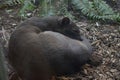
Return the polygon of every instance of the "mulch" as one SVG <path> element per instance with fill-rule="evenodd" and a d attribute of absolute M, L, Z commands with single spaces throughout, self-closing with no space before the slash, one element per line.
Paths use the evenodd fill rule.
<path fill-rule="evenodd" d="M 104 24 L 97 22 L 92 22 L 81 20 L 83 21 L 78 21 L 77 24 L 80 28 L 81 34 L 82 35 L 86 36 L 90 41 L 93 47 L 93 56 L 96 56 L 93 59 L 93 60 L 95 64 L 91 65 L 92 64 L 87 64 L 83 66 L 81 71 L 78 73 L 68 76 L 58 77 L 58 80 L 120 80 L 120 45 L 120 25 L 112 24 L 114 25 L 108 24 Z M 7 46 L 9 38 L 11 34 L 14 30 L 17 25 L 22 21 L 21 19 L 17 17 L 17 10 L 10 10 L 12 11 L 5 10 L 1 10 L 0 13 L 0 41 L 2 44 L 5 50 L 4 51 L 6 58 L 7 56 Z M 11 68 L 8 68 L 8 72 L 10 73 L 11 72 Z M 14 79 L 9 78 L 12 80 L 17 80 L 15 76 L 16 75 L 14 75 L 15 79 L 13 78 Z M 9 62 L 8 64 L 7 61 L 5 61 L 7 66 L 9 66 Z M 97 62 L 99 65 L 96 66 Z M 8 76 L 11 77 L 11 75 Z"/>

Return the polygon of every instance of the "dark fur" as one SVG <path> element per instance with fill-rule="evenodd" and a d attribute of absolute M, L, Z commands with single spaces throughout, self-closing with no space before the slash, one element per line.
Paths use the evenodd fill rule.
<path fill-rule="evenodd" d="M 41 27 L 39 22 L 43 22 L 42 21 L 38 21 L 42 19 L 38 19 L 37 22 L 35 21 L 30 22 L 31 20 L 30 21 L 26 21 L 19 26 L 13 33 L 10 38 L 9 45 L 9 53 L 8 55 L 10 62 L 15 69 L 23 80 L 49 80 L 53 74 L 58 75 L 64 75 L 71 74 L 75 72 L 79 71 L 80 67 L 87 62 L 91 54 L 92 49 L 91 48 L 90 44 L 86 38 L 82 37 L 83 41 L 80 41 L 63 35 L 64 33 L 63 34 L 57 33 L 63 31 L 59 31 L 59 26 L 52 26 L 53 22 L 52 24 L 53 20 L 50 24 L 49 26 L 51 27 L 46 26 L 46 24 L 40 23 L 44 25 L 42 26 Z M 45 31 L 48 30 L 53 29 L 56 28 L 56 30 L 50 31 Z M 50 20 L 48 18 L 48 23 L 46 18 L 45 20 L 48 24 Z M 33 20 L 37 19 L 37 18 L 33 18 Z M 55 24 L 57 25 L 56 22 Z M 53 32 L 54 31 L 55 31 L 57 32 Z M 47 28 L 44 28 L 45 27 Z M 58 32 L 57 31 L 58 29 Z"/>
<path fill-rule="evenodd" d="M 39 27 L 41 31 L 52 31 L 61 33 L 69 37 L 75 39 L 83 41 L 82 40 L 80 35 L 80 31 L 78 26 L 68 18 L 66 17 L 51 16 L 52 17 L 47 17 L 41 18 L 37 17 L 33 17 L 23 22 L 19 27 L 23 27 L 27 25 L 31 25 Z"/>

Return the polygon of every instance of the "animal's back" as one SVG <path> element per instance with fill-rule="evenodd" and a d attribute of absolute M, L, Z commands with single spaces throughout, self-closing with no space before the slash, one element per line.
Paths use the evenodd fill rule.
<path fill-rule="evenodd" d="M 80 67 L 84 64 L 86 63 L 89 58 L 91 54 L 89 51 L 89 47 L 88 49 L 87 45 L 80 41 L 72 39 L 61 34 L 56 32 L 49 31 L 45 31 L 45 32 L 39 34 L 40 39 L 42 39 L 44 44 L 43 45 L 46 50 L 45 54 L 48 59 L 52 70 L 58 75 L 64 75 L 71 74 L 75 72 L 79 71 Z"/>
<path fill-rule="evenodd" d="M 15 69 L 18 73 L 22 79 L 29 80 L 49 80 L 51 76 L 51 72 L 50 69 L 49 64 L 44 55 L 43 56 L 43 51 L 44 51 L 42 47 L 41 41 L 39 39 L 37 32 L 36 32 L 29 27 L 29 31 L 27 28 L 27 32 L 25 28 L 19 28 L 15 30 L 11 36 L 9 43 L 9 52 L 8 57 L 10 62 Z"/>

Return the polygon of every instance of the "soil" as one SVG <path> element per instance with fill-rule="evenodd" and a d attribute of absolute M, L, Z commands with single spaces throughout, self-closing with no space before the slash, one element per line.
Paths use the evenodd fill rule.
<path fill-rule="evenodd" d="M 120 25 L 113 24 L 104 24 L 97 22 L 91 22 L 87 20 L 87 21 L 81 20 L 83 21 L 78 21 L 77 24 L 80 28 L 81 34 L 87 37 L 90 41 L 93 47 L 94 51 L 93 55 L 94 57 L 92 58 L 93 64 L 87 64 L 83 66 L 81 71 L 80 72 L 73 75 L 68 76 L 58 77 L 57 80 L 120 80 Z M 2 44 L 4 48 L 4 52 L 6 57 L 7 57 L 7 46 L 9 38 L 11 34 L 14 30 L 17 25 L 24 20 L 17 16 L 18 10 L 16 9 L 2 9 L 4 10 L 0 10 L 0 41 Z M 12 70 L 9 66 L 10 66 L 9 63 L 6 63 L 8 67 L 9 79 L 10 80 L 20 80 L 16 74 Z"/>

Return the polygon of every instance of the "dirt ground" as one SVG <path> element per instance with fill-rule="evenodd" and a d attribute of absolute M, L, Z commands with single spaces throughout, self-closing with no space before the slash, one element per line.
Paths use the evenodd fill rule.
<path fill-rule="evenodd" d="M 120 80 L 120 25 L 118 25 L 112 24 L 114 25 L 107 24 L 103 24 L 105 25 L 95 22 L 91 23 L 88 21 L 87 21 L 81 20 L 83 21 L 78 21 L 77 24 L 80 28 L 81 33 L 87 37 L 90 41 L 92 45 L 94 50 L 94 54 L 95 54 L 99 57 L 101 57 L 102 61 L 102 62 L 99 66 L 95 66 L 87 64 L 83 66 L 82 70 L 78 73 L 70 76 L 64 77 L 60 77 L 60 79 L 65 80 Z M 11 34 L 14 30 L 17 25 L 22 21 L 21 18 L 17 17 L 18 10 L 9 10 L 5 9 L 7 10 L 0 10 L 0 43 L 1 41 L 4 47 L 5 47 L 5 51 L 4 51 L 7 58 L 7 49 L 6 51 L 8 41 Z M 8 73 L 10 73 L 10 71 L 12 70 L 8 69 Z M 9 80 L 10 78 L 11 74 L 10 76 L 9 74 Z M 20 80 L 18 79 L 13 79 L 16 80 Z M 8 63 L 7 65 L 9 65 Z"/>

